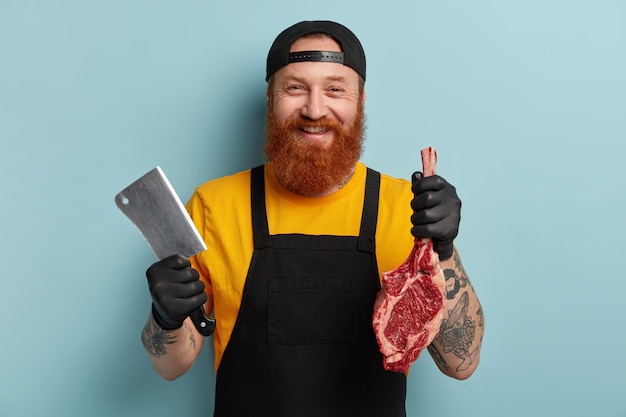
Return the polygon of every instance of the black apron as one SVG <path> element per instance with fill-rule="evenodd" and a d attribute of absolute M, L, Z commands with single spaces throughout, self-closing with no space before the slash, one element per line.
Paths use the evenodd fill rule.
<path fill-rule="evenodd" d="M 218 370 L 216 380 L 215 417 L 351 417 L 405 417 L 406 378 L 404 374 L 385 371 L 372 326 L 373 304 L 380 285 L 375 252 L 375 236 L 378 208 L 380 174 L 368 168 L 364 205 L 359 236 L 316 236 L 297 234 L 269 235 L 265 202 L 264 166 L 251 170 L 252 219 L 254 238 L 254 250 L 245 285 L 238 317 Z"/>

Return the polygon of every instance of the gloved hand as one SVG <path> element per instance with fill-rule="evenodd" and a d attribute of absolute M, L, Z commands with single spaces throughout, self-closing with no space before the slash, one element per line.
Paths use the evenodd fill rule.
<path fill-rule="evenodd" d="M 164 330 L 179 329 L 190 312 L 201 306 L 208 300 L 204 291 L 205 285 L 199 278 L 198 272 L 192 268 L 188 259 L 180 255 L 173 255 L 153 264 L 146 272 L 150 292 L 153 300 L 152 307 L 152 314 L 157 324 Z"/>
<path fill-rule="evenodd" d="M 411 219 L 413 226 L 411 232 L 413 236 L 423 238 L 432 238 L 434 250 L 438 253 L 440 260 L 449 259 L 453 254 L 453 240 L 457 236 L 460 220 L 461 202 L 457 195 L 455 187 L 439 176 L 435 175 L 424 178 L 421 172 L 415 172 L 412 177 L 412 189 L 414 196 L 411 205 L 413 212 Z"/>

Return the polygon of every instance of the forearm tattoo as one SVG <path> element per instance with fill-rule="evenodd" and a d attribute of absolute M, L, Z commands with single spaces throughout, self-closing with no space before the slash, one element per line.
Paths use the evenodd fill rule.
<path fill-rule="evenodd" d="M 151 315 L 150 316 L 142 332 L 142 343 L 146 351 L 151 355 L 157 357 L 163 356 L 167 353 L 166 346 L 176 342 L 176 337 L 172 331 L 164 330 L 157 325 Z M 194 346 L 195 344 L 195 340 L 193 340 Z"/>
<path fill-rule="evenodd" d="M 442 272 L 444 272 L 446 288 L 446 297 L 449 301 L 455 298 L 460 290 L 465 288 L 469 285 L 469 280 L 460 261 L 459 255 L 455 252 L 453 258 L 455 262 L 455 269 L 446 269 Z"/>
<path fill-rule="evenodd" d="M 468 369 L 474 361 L 476 350 L 472 352 L 469 350 L 474 340 L 476 329 L 475 321 L 467 314 L 469 299 L 468 292 L 463 292 L 458 302 L 452 309 L 448 311 L 448 318 L 443 319 L 436 339 L 445 352 L 443 353 L 451 353 L 463 360 L 457 368 L 456 371 L 462 371 Z"/>
<path fill-rule="evenodd" d="M 446 371 L 450 369 L 447 363 L 444 358 L 434 344 L 431 343 L 427 348 L 435 362 L 439 365 L 440 368 Z"/>
<path fill-rule="evenodd" d="M 451 353 L 462 360 L 455 371 L 462 371 L 467 369 L 474 363 L 479 345 L 470 351 L 476 337 L 476 326 L 484 327 L 483 309 L 479 306 L 474 316 L 478 319 L 478 325 L 469 313 L 469 293 L 472 289 L 456 251 L 454 254 L 455 268 L 443 270 L 446 280 L 446 299 L 452 301 L 458 299 L 452 308 L 445 312 L 438 335 L 435 340 L 444 353 Z M 448 370 L 449 366 L 444 357 L 437 347 L 431 344 L 428 348 L 433 358 L 443 370 Z"/>
<path fill-rule="evenodd" d="M 186 321 L 184 324 L 183 324 L 189 335 L 189 341 L 192 346 L 194 351 L 196 350 L 196 338 L 194 332 L 192 331 Z"/>

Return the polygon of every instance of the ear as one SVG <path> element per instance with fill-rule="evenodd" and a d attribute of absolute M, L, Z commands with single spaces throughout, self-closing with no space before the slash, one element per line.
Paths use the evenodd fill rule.
<path fill-rule="evenodd" d="M 365 105 L 366 97 L 366 92 L 364 89 L 362 95 L 361 99 L 362 103 L 360 103 L 364 106 Z"/>
<path fill-rule="evenodd" d="M 271 107 L 272 99 L 272 91 L 271 93 L 269 86 L 268 89 L 266 91 L 267 103 L 268 107 Z"/>

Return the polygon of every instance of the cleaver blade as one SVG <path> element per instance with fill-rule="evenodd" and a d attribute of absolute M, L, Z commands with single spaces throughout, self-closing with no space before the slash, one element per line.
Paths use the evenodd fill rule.
<path fill-rule="evenodd" d="M 131 221 L 139 230 L 156 256 L 159 261 L 171 255 L 179 254 L 188 258 L 207 249 L 203 240 L 179 197 L 161 168 L 157 166 L 129 185 L 115 196 L 115 202 L 117 206 Z M 204 336 L 208 336 L 213 333 L 215 326 L 215 320 L 206 316 L 205 309 L 201 306 L 189 314 L 197 330 Z"/>

